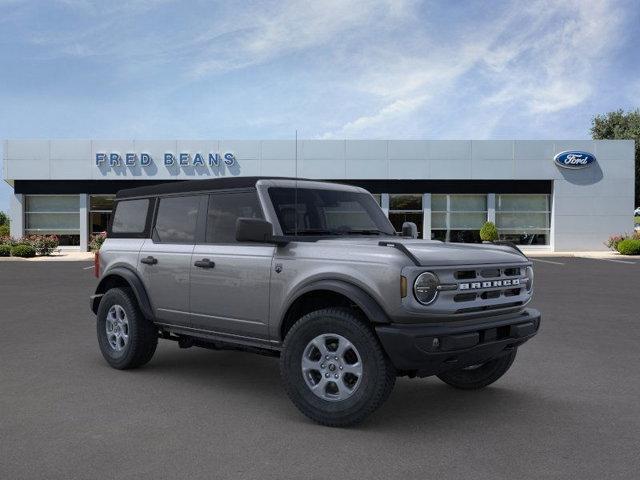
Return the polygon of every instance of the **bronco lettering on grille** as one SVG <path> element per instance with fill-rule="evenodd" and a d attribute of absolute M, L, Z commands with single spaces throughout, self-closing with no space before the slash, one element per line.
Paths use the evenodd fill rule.
<path fill-rule="evenodd" d="M 520 279 L 507 279 L 503 280 L 499 280 L 478 282 L 464 283 L 459 283 L 459 289 L 462 290 L 480 289 L 485 288 L 491 288 L 509 286 L 515 286 L 520 285 Z"/>

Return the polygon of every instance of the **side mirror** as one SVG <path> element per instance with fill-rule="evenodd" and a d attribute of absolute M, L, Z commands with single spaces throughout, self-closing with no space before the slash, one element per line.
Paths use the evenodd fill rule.
<path fill-rule="evenodd" d="M 418 238 L 418 233 L 417 226 L 415 223 L 411 222 L 404 222 L 402 226 L 402 236 L 405 237 L 414 238 L 414 239 Z"/>
<path fill-rule="evenodd" d="M 271 223 L 262 219 L 240 217 L 236 221 L 236 240 L 240 242 L 250 242 L 273 243 L 273 227 Z"/>

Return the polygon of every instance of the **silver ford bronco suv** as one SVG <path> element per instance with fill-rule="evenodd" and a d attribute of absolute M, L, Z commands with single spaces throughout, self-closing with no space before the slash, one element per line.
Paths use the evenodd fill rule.
<path fill-rule="evenodd" d="M 96 257 L 96 275 L 101 279 L 89 303 L 97 318 L 98 343 L 105 360 L 117 370 L 139 367 L 151 360 L 159 339 L 176 341 L 180 347 L 242 350 L 279 357 L 283 387 L 302 414 L 326 426 L 346 426 L 362 421 L 387 399 L 398 376 L 423 377 L 434 375 L 457 389 L 481 389 L 501 378 L 514 362 L 518 347 L 538 333 L 541 313 L 525 306 L 531 301 L 534 280 L 531 262 L 513 245 L 452 244 L 415 239 L 415 224 L 406 224 L 399 236 L 370 192 L 353 186 L 293 179 L 238 177 L 167 183 L 119 191 L 105 242 Z"/>

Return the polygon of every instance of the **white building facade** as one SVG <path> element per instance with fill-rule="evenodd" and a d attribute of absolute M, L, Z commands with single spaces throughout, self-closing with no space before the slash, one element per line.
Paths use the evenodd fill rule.
<path fill-rule="evenodd" d="M 486 220 L 496 223 L 501 238 L 529 248 L 556 251 L 604 250 L 603 243 L 610 234 L 632 231 L 634 200 L 634 141 L 433 140 L 240 140 L 4 140 L 3 179 L 15 189 L 11 201 L 11 235 L 16 238 L 33 234 L 57 234 L 64 245 L 87 249 L 90 236 L 106 229 L 115 193 L 123 188 L 170 181 L 230 176 L 284 176 L 335 181 L 363 186 L 373 193 L 398 231 L 404 221 L 416 222 L 421 238 L 458 242 L 479 242 L 479 229 Z"/>

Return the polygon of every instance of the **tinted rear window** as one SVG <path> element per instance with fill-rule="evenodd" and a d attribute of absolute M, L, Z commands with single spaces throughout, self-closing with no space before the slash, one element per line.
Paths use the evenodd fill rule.
<path fill-rule="evenodd" d="M 141 199 L 137 200 L 129 200 L 117 202 L 113 219 L 111 232 L 118 234 L 142 234 L 145 230 L 147 217 L 149 206 L 149 199 Z"/>
<path fill-rule="evenodd" d="M 163 243 L 195 243 L 195 237 L 200 197 L 196 196 L 177 197 L 161 198 L 159 202 L 158 210 L 155 227 L 155 232 L 158 240 Z"/>

